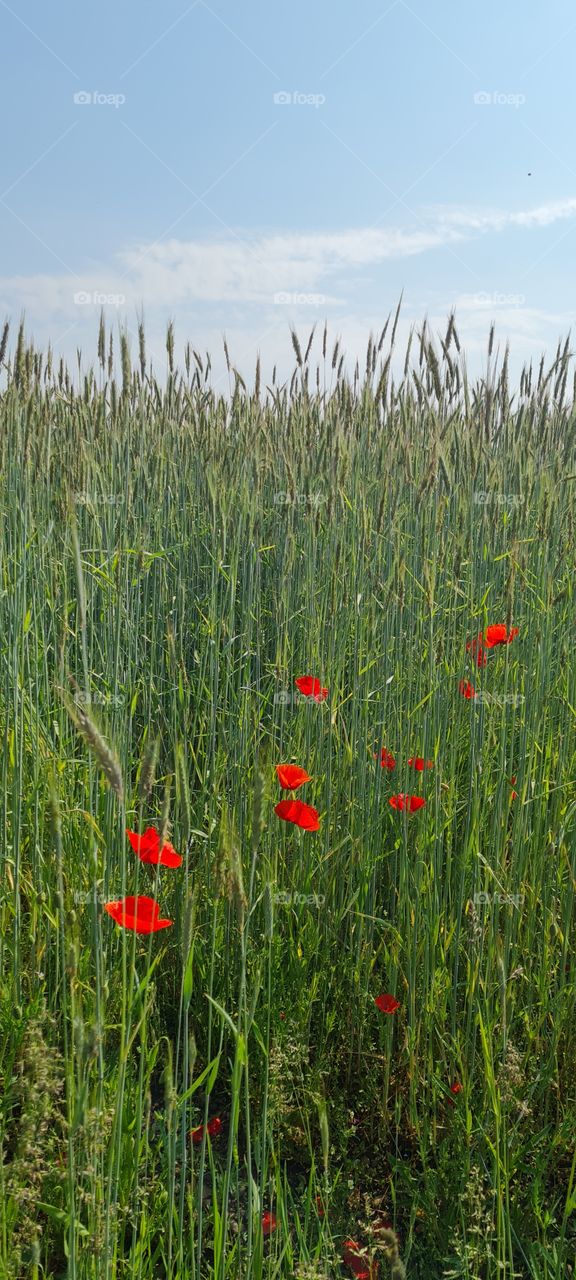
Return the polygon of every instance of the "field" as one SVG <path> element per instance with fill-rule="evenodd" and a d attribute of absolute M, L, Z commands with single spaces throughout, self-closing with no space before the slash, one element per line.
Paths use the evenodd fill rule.
<path fill-rule="evenodd" d="M 442 341 L 416 332 L 401 375 L 392 375 L 397 312 L 368 348 L 365 368 L 347 375 L 342 352 L 321 334 L 319 365 L 293 334 L 294 376 L 285 386 L 231 373 L 227 395 L 210 390 L 210 360 L 188 348 L 178 369 L 169 328 L 167 381 L 151 376 L 142 329 L 138 351 L 101 328 L 94 368 L 79 377 L 17 335 L 3 334 L 0 403 L 0 706 L 2 813 L 0 1024 L 0 1275 L 8 1280 L 245 1280 L 358 1276 L 415 1280 L 563 1280 L 576 1274 L 575 899 L 576 878 L 575 387 L 567 343 L 546 368 L 525 369 L 515 395 L 490 340 L 486 379 L 470 384 L 453 319 Z M 112 906 L 136 895 L 156 900 L 164 927 L 141 933 L 142 905 Z M 280 801 L 300 801 L 319 816 L 306 830 L 275 811 Z M 298 790 L 281 789 L 276 766 L 291 763 L 310 775 Z M 395 796 L 423 798 L 413 810 Z"/>

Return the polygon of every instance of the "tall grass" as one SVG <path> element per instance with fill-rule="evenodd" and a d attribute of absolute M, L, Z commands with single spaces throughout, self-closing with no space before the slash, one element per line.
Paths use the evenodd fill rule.
<path fill-rule="evenodd" d="M 250 390 L 232 366 L 229 398 L 210 389 L 210 362 L 188 349 L 179 373 L 168 332 L 169 375 L 162 387 L 151 377 L 141 333 L 138 368 L 122 341 L 119 384 L 103 320 L 98 365 L 79 385 L 18 335 L 0 398 L 0 729 L 2 736 L 0 1257 L 3 1275 L 96 1280 L 339 1276 L 344 1242 L 351 1238 L 398 1278 L 403 1264 L 377 1222 L 391 1221 L 408 1276 L 563 1280 L 573 1272 L 576 1234 L 574 904 L 576 877 L 576 667 L 574 653 L 576 422 L 572 361 L 566 344 L 547 370 L 524 369 L 516 395 L 490 347 L 487 378 L 469 383 L 453 318 L 442 341 L 415 333 L 400 382 L 392 374 L 397 313 L 369 346 L 364 374 L 347 378 L 338 344 L 312 369 L 309 344 L 296 340 L 292 383 Z M 313 776 L 301 795 L 321 812 L 320 831 L 305 834 L 277 819 L 275 764 L 296 761 Z M 101 906 L 128 893 L 153 893 L 174 927 L 146 940 L 116 927 Z M 186 858 L 177 871 L 139 864 L 124 833 L 156 824 Z M 465 641 L 494 621 L 519 627 L 519 636 L 476 670 Z M 330 689 L 324 704 L 298 698 L 293 679 L 310 672 Z M 399 791 L 425 794 L 427 806 L 415 815 L 392 810 L 388 797 Z M 219 1136 L 194 1143 L 190 1130 L 217 1115 L 224 1121 Z M 373 1004 L 381 990 L 395 994 L 402 1007 L 387 1017 Z M 406 762 L 415 754 L 435 759 L 434 770 L 415 775 Z M 383 745 L 397 758 L 394 773 L 378 765 Z M 464 677 L 484 696 L 468 701 L 458 691 Z M 264 1212 L 274 1213 L 278 1227 L 263 1236 Z"/>

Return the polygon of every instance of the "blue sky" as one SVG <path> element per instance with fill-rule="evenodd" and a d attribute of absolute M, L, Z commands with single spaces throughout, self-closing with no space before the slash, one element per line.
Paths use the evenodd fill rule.
<path fill-rule="evenodd" d="M 514 366 L 554 351 L 573 323 L 576 213 L 573 87 L 576 13 L 570 0 L 530 8 L 516 0 L 475 6 L 429 0 L 290 3 L 170 0 L 148 7 L 132 0 L 81 7 L 67 0 L 50 7 L 37 0 L 0 0 L 2 159 L 0 175 L 0 319 L 25 317 L 30 336 L 70 359 L 79 347 L 92 359 L 101 304 L 110 325 L 134 331 L 142 308 L 157 372 L 162 374 L 165 323 L 174 319 L 179 353 L 187 340 L 212 354 L 215 373 L 223 375 L 222 334 L 240 371 L 250 376 L 259 350 L 265 368 L 291 369 L 290 324 L 303 334 L 325 322 L 355 360 L 404 293 L 400 342 L 426 316 L 433 332 L 443 331 L 454 307 L 472 370 L 482 370 L 491 319 L 502 349 L 509 338 Z"/>

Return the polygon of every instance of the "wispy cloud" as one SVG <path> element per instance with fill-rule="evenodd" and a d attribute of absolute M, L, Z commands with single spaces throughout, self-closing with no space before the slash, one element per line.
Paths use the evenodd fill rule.
<path fill-rule="evenodd" d="M 511 228 L 538 229 L 576 216 L 576 196 L 526 210 L 515 211 L 438 207 L 426 210 L 419 228 L 394 227 L 382 229 L 361 227 L 337 232 L 269 234 L 186 241 L 174 239 L 150 245 L 138 244 L 119 251 L 115 261 L 83 275 L 79 269 L 75 278 L 55 275 L 15 276 L 0 278 L 0 303 L 5 310 L 20 308 L 61 313 L 74 306 L 74 295 L 79 291 L 124 297 L 127 306 L 174 307 L 192 303 L 217 304 L 271 305 L 277 291 L 307 291 L 336 286 L 341 295 L 355 269 L 426 253 L 488 233 L 501 233 Z M 341 298 L 324 296 L 325 305 L 337 305 Z"/>
<path fill-rule="evenodd" d="M 375 314 L 370 292 L 379 264 L 439 251 L 452 244 L 513 231 L 530 233 L 576 217 L 576 196 L 519 211 L 438 206 L 420 212 L 418 226 L 362 227 L 335 232 L 244 235 L 240 231 L 220 239 L 171 240 L 123 247 L 112 260 L 84 271 L 76 263 L 74 273 L 19 275 L 0 277 L 0 313 L 17 320 L 24 311 L 29 332 L 41 346 L 50 341 L 55 349 L 70 357 L 80 345 L 90 362 L 101 306 L 111 326 L 122 324 L 134 331 L 137 312 L 144 311 L 149 348 L 158 369 L 165 356 L 164 332 L 167 317 L 175 319 L 177 334 L 194 334 L 195 345 L 211 352 L 214 371 L 225 378 L 217 357 L 224 331 L 237 366 L 250 371 L 259 351 L 264 367 L 290 370 L 289 323 L 305 334 L 326 316 L 332 333 L 339 335 L 351 359 L 362 358 L 369 333 L 379 331 L 383 317 Z M 483 361 L 490 322 L 495 321 L 497 341 L 502 349 L 508 339 L 519 361 L 551 348 L 570 327 L 571 316 L 530 304 L 522 293 L 447 293 L 441 288 L 425 306 L 423 288 L 415 295 L 413 286 L 398 331 L 398 352 L 402 347 L 411 323 L 421 321 L 426 310 L 432 332 L 444 330 L 448 311 L 455 309 L 461 339 L 472 360 Z"/>

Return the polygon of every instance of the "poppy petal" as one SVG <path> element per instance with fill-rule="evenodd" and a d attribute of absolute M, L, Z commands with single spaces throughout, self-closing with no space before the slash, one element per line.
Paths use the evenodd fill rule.
<path fill-rule="evenodd" d="M 376 1280 L 379 1272 L 378 1264 L 376 1260 L 369 1264 L 357 1243 L 351 1240 L 346 1240 L 343 1245 L 343 1252 L 342 1256 L 344 1264 L 350 1267 L 357 1280 Z"/>
<path fill-rule="evenodd" d="M 411 812 L 417 811 L 424 806 L 426 802 L 424 798 L 412 795 L 408 796 L 403 793 L 391 797 L 389 802 L 392 807 L 400 811 L 407 809 Z"/>
<path fill-rule="evenodd" d="M 321 686 L 320 679 L 309 675 L 296 678 L 295 683 L 300 693 L 304 696 L 313 698 L 318 702 L 324 701 L 328 695 L 328 689 Z"/>
<path fill-rule="evenodd" d="M 314 831 L 319 830 L 319 816 L 317 810 L 312 806 L 308 805 L 301 801 L 288 799 L 279 802 L 275 807 L 275 812 L 278 817 L 294 824 L 305 830 Z"/>
<path fill-rule="evenodd" d="M 395 997 L 388 993 L 384 993 L 375 998 L 375 1003 L 379 1010 L 388 1014 L 394 1014 L 400 1006 L 400 1002 Z"/>
<path fill-rule="evenodd" d="M 150 934 L 172 925 L 173 921 L 161 919 L 159 906 L 154 899 L 144 896 L 129 896 L 120 900 L 104 904 L 104 909 L 116 923 L 123 927 L 141 934 Z"/>
<path fill-rule="evenodd" d="M 276 765 L 276 771 L 280 785 L 284 790 L 295 790 L 305 783 L 312 780 L 309 774 L 298 766 L 291 764 L 285 765 Z"/>
<path fill-rule="evenodd" d="M 219 1117 L 215 1117 L 205 1125 L 200 1125 L 190 1131 L 190 1135 L 195 1143 L 201 1143 L 205 1130 L 210 1137 L 216 1137 L 222 1129 L 222 1122 Z"/>
<path fill-rule="evenodd" d="M 158 832 L 154 827 L 150 827 L 141 835 L 127 829 L 126 833 L 132 847 L 142 863 L 167 866 L 172 868 L 179 867 L 182 863 L 183 859 L 176 851 L 170 842 L 165 841 L 160 851 L 160 837 Z"/>

